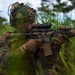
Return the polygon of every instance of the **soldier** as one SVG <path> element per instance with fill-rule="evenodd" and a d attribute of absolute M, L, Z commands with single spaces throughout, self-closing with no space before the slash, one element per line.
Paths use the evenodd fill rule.
<path fill-rule="evenodd" d="M 52 43 L 51 42 L 51 46 L 52 54 L 46 57 L 44 57 L 42 51 L 41 53 L 41 47 L 43 44 L 41 41 L 33 40 L 29 37 L 22 38 L 24 37 L 22 36 L 17 36 L 19 37 L 15 36 L 15 40 L 14 38 L 13 40 L 14 37 L 10 37 L 10 36 L 11 33 L 8 32 L 4 34 L 0 37 L 0 60 L 1 70 L 0 75 L 36 75 L 38 70 L 39 75 L 42 75 L 40 72 L 39 74 L 39 70 L 41 67 L 42 65 L 43 72 L 42 72 L 43 74 L 44 75 L 57 75 L 57 73 L 54 69 L 54 66 L 57 62 L 59 55 L 59 51 L 61 47 L 62 43 L 64 43 L 68 38 L 68 36 L 66 35 L 56 34 L 54 35 L 54 39 Z M 24 33 L 32 30 L 32 25 L 33 27 L 34 23 L 36 12 L 34 9 L 29 7 L 30 6 L 24 5 L 22 2 L 21 4 L 17 2 L 13 4 L 11 8 L 10 18 L 10 22 L 11 26 L 13 26 L 17 29 L 13 32 L 20 33 Z M 39 67 L 37 66 L 39 63 Z M 9 41 L 9 36 L 10 38 L 10 39 Z M 38 50 L 39 48 L 40 50 Z M 41 63 L 41 66 L 40 65 Z"/>

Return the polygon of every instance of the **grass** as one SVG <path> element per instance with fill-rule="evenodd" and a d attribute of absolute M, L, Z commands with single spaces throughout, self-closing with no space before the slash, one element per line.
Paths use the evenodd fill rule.
<path fill-rule="evenodd" d="M 59 54 L 60 55 L 60 59 L 56 65 L 56 70 L 57 70 L 59 74 L 57 75 L 75 75 L 75 37 L 71 37 L 73 38 L 70 38 L 68 42 L 66 42 L 63 44 Z M 66 20 L 68 19 L 63 19 L 63 21 L 58 20 L 60 21 L 56 20 L 58 19 L 52 19 L 52 15 L 48 16 L 47 15 L 46 13 L 44 16 L 39 15 L 41 16 L 40 17 L 41 23 L 48 22 L 46 23 L 52 24 L 51 30 L 52 29 L 59 29 L 59 26 L 70 26 L 71 28 L 75 28 L 75 22 L 71 21 Z M 45 21 L 44 22 L 44 20 L 45 20 Z M 37 22 L 38 22 L 38 21 L 37 20 Z"/>

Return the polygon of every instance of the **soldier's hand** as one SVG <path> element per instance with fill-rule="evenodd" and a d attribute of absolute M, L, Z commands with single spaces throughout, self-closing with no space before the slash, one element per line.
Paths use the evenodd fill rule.
<path fill-rule="evenodd" d="M 66 41 L 67 41 L 69 37 L 67 35 L 63 34 L 60 34 L 58 33 L 54 35 L 54 44 L 56 45 L 60 45 Z"/>
<path fill-rule="evenodd" d="M 30 39 L 28 42 L 23 45 L 23 47 L 25 50 L 29 50 L 30 52 L 34 52 L 38 49 L 39 49 L 42 43 L 40 40 L 36 40 Z"/>

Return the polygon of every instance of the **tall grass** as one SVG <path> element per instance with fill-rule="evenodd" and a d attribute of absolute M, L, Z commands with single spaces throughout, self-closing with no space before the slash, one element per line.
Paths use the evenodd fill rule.
<path fill-rule="evenodd" d="M 56 70 L 58 71 L 58 75 L 75 75 L 75 37 L 69 38 L 69 41 L 68 41 L 63 44 L 61 49 L 60 50 L 60 54 L 59 52 L 60 58 L 60 59 L 56 65 Z M 40 17 L 41 23 L 47 23 L 51 24 L 51 29 L 58 29 L 60 25 L 61 26 L 70 26 L 71 28 L 75 28 L 75 23 L 72 21 L 68 21 L 67 19 L 63 19 L 63 21 L 58 20 L 54 18 L 52 18 L 53 16 L 52 15 L 42 14 L 45 16 L 41 16 L 40 14 Z M 38 21 L 37 20 L 37 22 L 38 22 Z"/>

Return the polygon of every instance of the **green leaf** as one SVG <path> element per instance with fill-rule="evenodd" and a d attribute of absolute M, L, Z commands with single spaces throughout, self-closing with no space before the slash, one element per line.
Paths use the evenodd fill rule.
<path fill-rule="evenodd" d="M 2 27 L 0 29 L 0 35 L 5 34 L 3 33 L 7 32 L 6 28 Z"/>
<path fill-rule="evenodd" d="M 13 27 L 6 25 L 2 26 L 1 25 L 0 31 L 0 35 L 1 35 L 7 32 L 14 32 L 16 29 Z"/>
<path fill-rule="evenodd" d="M 14 32 L 16 29 L 15 28 L 8 25 L 5 25 L 6 30 L 9 32 Z"/>

